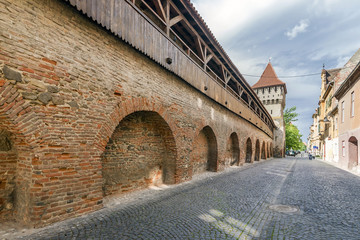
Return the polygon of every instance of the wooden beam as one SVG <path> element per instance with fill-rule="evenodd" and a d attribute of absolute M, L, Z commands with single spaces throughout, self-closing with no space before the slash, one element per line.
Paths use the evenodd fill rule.
<path fill-rule="evenodd" d="M 160 21 L 165 25 L 166 25 L 166 21 L 158 14 L 160 13 L 158 13 L 149 6 L 147 2 L 144 1 L 146 0 L 141 0 L 141 3 L 145 5 L 149 11 L 151 11 L 159 20 Z"/>
<path fill-rule="evenodd" d="M 213 56 L 213 54 L 210 54 L 206 57 L 205 62 L 206 65 L 212 58 Z"/>
<path fill-rule="evenodd" d="M 201 37 L 197 37 L 195 42 L 195 46 L 197 50 L 200 54 L 201 59 L 204 61 L 204 53 L 202 48 L 202 44 L 200 38 Z"/>
<path fill-rule="evenodd" d="M 167 36 L 170 36 L 170 7 L 169 0 L 166 0 L 165 4 L 166 14 L 166 32 Z"/>
<path fill-rule="evenodd" d="M 229 73 L 224 66 L 222 66 L 223 78 L 224 82 L 225 80 L 226 85 L 232 77 L 230 73 L 229 75 Z"/>
<path fill-rule="evenodd" d="M 160 16 L 160 18 L 161 16 L 166 23 L 166 15 L 164 9 L 162 5 L 161 0 L 153 0 L 153 2 L 157 11 Z"/>
<path fill-rule="evenodd" d="M 175 17 L 171 19 L 170 20 L 169 25 L 170 27 L 174 25 L 180 21 L 183 20 L 183 17 L 180 15 Z"/>
<path fill-rule="evenodd" d="M 244 90 L 238 82 L 238 87 L 240 97 L 244 91 Z"/>

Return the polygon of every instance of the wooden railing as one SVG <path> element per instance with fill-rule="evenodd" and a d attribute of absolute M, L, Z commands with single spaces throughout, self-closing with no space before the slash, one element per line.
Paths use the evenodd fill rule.
<path fill-rule="evenodd" d="M 231 74 L 235 71 L 225 66 L 231 66 L 230 63 L 223 64 L 218 58 L 226 59 L 221 52 L 213 52 L 201 37 L 195 30 L 174 3 L 168 0 L 164 1 L 167 3 L 165 10 L 161 12 L 162 6 L 158 6 L 160 13 L 156 11 L 150 6 L 150 2 L 160 4 L 162 1 L 152 0 L 147 1 L 140 0 L 96 1 L 96 5 L 92 0 L 64 0 L 68 1 L 100 24 L 143 53 L 170 71 L 174 73 L 205 94 L 237 114 L 244 111 L 242 106 L 245 106 L 263 122 L 267 126 L 268 130 L 264 130 L 268 135 L 272 135 L 274 124 L 270 116 L 256 95 L 244 80 L 239 76 Z M 174 31 L 177 24 L 170 25 L 172 20 L 178 23 L 182 21 L 186 24 L 187 28 L 191 30 L 196 39 L 193 41 L 198 47 L 189 46 L 182 37 Z M 218 68 L 223 70 L 221 76 L 206 64 L 213 58 L 213 63 L 218 64 Z M 222 91 L 233 97 L 239 103 L 225 104 L 228 101 Z M 147 14 L 152 14 L 152 16 L 147 16 L 144 11 L 137 7 L 136 3 L 140 2 L 148 9 Z M 240 95 L 245 91 L 248 97 L 248 102 L 244 101 Z M 227 84 L 231 81 L 240 91 L 236 91 Z M 177 16 L 170 19 L 170 10 L 175 11 Z M 169 63 L 166 59 L 173 59 L 173 64 Z M 155 17 L 157 24 L 150 19 Z M 189 35 L 186 41 L 190 42 Z M 261 113 L 266 116 L 261 118 Z M 257 109 L 261 110 L 259 115 Z M 177 38 L 172 40 L 172 36 Z M 255 107 L 250 107 L 253 103 Z"/>

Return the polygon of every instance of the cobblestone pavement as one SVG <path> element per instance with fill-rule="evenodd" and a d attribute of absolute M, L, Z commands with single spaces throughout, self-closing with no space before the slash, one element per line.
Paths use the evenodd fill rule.
<path fill-rule="evenodd" d="M 360 239 L 360 177 L 349 173 L 317 160 L 310 161 L 304 158 L 291 158 L 284 159 L 275 159 L 228 170 L 222 173 L 208 173 L 190 182 L 167 188 L 150 189 L 119 198 L 108 203 L 103 210 L 78 218 L 66 221 L 38 230 L 29 235 L 17 236 L 21 239 Z"/>

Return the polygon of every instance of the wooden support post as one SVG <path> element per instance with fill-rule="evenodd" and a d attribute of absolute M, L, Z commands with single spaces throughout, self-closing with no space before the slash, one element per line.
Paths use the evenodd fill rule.
<path fill-rule="evenodd" d="M 162 19 L 166 22 L 166 14 L 161 2 L 161 0 L 153 0 L 153 2 L 158 13 Z"/>

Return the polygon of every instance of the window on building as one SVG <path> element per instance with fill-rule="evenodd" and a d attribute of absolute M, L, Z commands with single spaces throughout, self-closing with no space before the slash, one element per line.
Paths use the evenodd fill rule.
<path fill-rule="evenodd" d="M 275 87 L 275 92 L 277 92 L 277 87 Z"/>
<path fill-rule="evenodd" d="M 262 92 L 264 95 L 264 90 L 265 90 L 263 87 Z"/>
<path fill-rule="evenodd" d="M 341 121 L 343 124 L 344 120 L 344 100 L 341 104 Z"/>
<path fill-rule="evenodd" d="M 271 115 L 273 112 L 273 110 L 271 110 Z"/>
<path fill-rule="evenodd" d="M 338 118 L 336 116 L 335 121 L 335 130 L 339 129 L 338 128 Z"/>
<path fill-rule="evenodd" d="M 349 116 L 354 117 L 355 107 L 354 109 L 355 101 L 354 103 L 355 98 L 354 100 L 355 96 L 353 91 L 351 94 L 351 115 Z"/>
<path fill-rule="evenodd" d="M 345 141 L 342 141 L 342 156 L 345 157 Z"/>
<path fill-rule="evenodd" d="M 271 88 L 269 86 L 268 90 L 270 94 L 270 92 Z"/>

